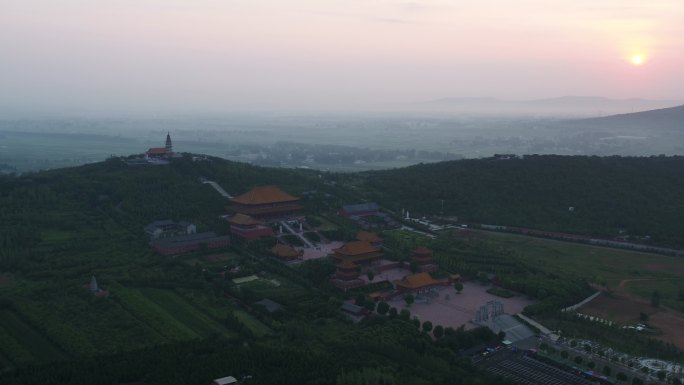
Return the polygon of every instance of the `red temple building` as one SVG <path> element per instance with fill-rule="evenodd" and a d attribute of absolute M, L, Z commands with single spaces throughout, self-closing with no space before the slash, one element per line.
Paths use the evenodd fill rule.
<path fill-rule="evenodd" d="M 381 259 L 384 254 L 378 247 L 374 246 L 368 241 L 353 241 L 345 243 L 342 247 L 333 250 L 334 254 L 333 256 L 336 262 L 339 264 L 346 261 L 361 265 L 366 265 Z"/>
<path fill-rule="evenodd" d="M 449 284 L 451 280 L 436 280 L 426 272 L 422 272 L 416 274 L 410 275 L 401 280 L 394 281 L 395 286 L 400 292 L 423 293 L 428 291 L 432 288 Z"/>
<path fill-rule="evenodd" d="M 246 215 L 258 220 L 276 220 L 300 218 L 303 207 L 298 203 L 300 199 L 287 193 L 275 186 L 260 186 L 253 188 L 249 191 L 237 197 L 231 198 L 233 204 L 228 208 L 233 212 Z"/>
<path fill-rule="evenodd" d="M 348 260 L 344 260 L 336 265 L 336 272 L 330 281 L 335 287 L 345 290 L 360 287 L 365 285 L 365 282 L 359 278 L 360 274 L 360 267 L 356 264 Z"/>
<path fill-rule="evenodd" d="M 165 147 L 151 148 L 150 147 L 146 153 L 146 156 L 152 158 L 168 158 L 173 157 L 173 147 L 172 142 L 170 137 L 170 133 L 167 133 L 166 141 L 165 143 Z"/>
<path fill-rule="evenodd" d="M 432 272 L 438 270 L 438 266 L 435 262 L 433 256 L 432 250 L 422 246 L 420 246 L 414 250 L 412 260 L 416 262 L 418 266 L 420 271 L 425 272 Z"/>
<path fill-rule="evenodd" d="M 269 226 L 265 226 L 262 222 L 256 220 L 252 217 L 248 215 L 238 213 L 227 219 L 230 225 L 230 232 L 234 235 L 248 240 L 252 240 L 274 236 L 273 230 Z"/>

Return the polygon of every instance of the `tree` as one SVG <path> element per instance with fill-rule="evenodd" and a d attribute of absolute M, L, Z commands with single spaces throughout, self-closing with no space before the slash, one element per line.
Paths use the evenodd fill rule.
<path fill-rule="evenodd" d="M 569 353 L 567 351 L 563 350 L 560 354 L 563 359 L 567 359 L 569 355 Z"/>
<path fill-rule="evenodd" d="M 396 308 L 395 307 L 391 307 L 389 310 L 388 314 L 390 318 L 396 318 L 398 316 L 398 312 Z"/>
<path fill-rule="evenodd" d="M 667 374 L 663 371 L 658 371 L 656 375 L 657 375 L 658 379 L 662 381 L 665 379 L 666 375 Z"/>
<path fill-rule="evenodd" d="M 648 322 L 649 320 L 649 315 L 645 313 L 641 312 L 640 313 L 640 320 L 643 322 Z"/>
<path fill-rule="evenodd" d="M 389 311 L 390 307 L 386 302 L 382 301 L 380 302 L 379 302 L 376 308 L 377 313 L 381 315 L 385 315 Z"/>
<path fill-rule="evenodd" d="M 651 302 L 651 306 L 656 308 L 660 306 L 660 294 L 657 290 L 652 293 Z"/>
<path fill-rule="evenodd" d="M 406 294 L 404 297 L 405 303 L 406 301 L 407 306 L 410 306 L 413 302 L 414 304 L 415 297 L 411 294 Z"/>
<path fill-rule="evenodd" d="M 375 272 L 374 274 L 373 270 L 368 270 L 367 275 L 368 280 L 372 282 L 375 276 Z"/>
<path fill-rule="evenodd" d="M 443 337 L 444 335 L 444 328 L 440 325 L 438 325 L 434 327 L 433 332 L 433 336 L 437 339 L 439 339 Z"/>
<path fill-rule="evenodd" d="M 366 297 L 365 295 L 360 293 L 361 294 L 357 294 L 355 298 L 355 305 L 360 306 L 364 306 L 364 305 L 366 301 Z"/>
<path fill-rule="evenodd" d="M 419 268 L 418 263 L 416 261 L 412 260 L 410 263 L 410 271 L 413 273 L 417 273 Z"/>
<path fill-rule="evenodd" d="M 632 385 L 643 385 L 643 381 L 639 378 L 638 377 L 634 377 L 632 381 Z"/>
<path fill-rule="evenodd" d="M 454 289 L 460 294 L 464 287 L 462 283 L 458 281 L 457 280 L 454 284 Z"/>
<path fill-rule="evenodd" d="M 365 308 L 370 311 L 375 311 L 376 307 L 376 303 L 373 301 L 366 301 L 364 305 Z"/>
<path fill-rule="evenodd" d="M 548 349 L 548 345 L 545 343 L 541 343 L 539 347 L 540 350 L 545 351 Z"/>
<path fill-rule="evenodd" d="M 628 381 L 628 377 L 623 373 L 622 372 L 618 372 L 616 376 L 616 378 L 618 381 L 622 381 L 624 382 Z"/>
<path fill-rule="evenodd" d="M 399 318 L 403 319 L 404 320 L 410 320 L 410 311 L 406 309 L 402 309 L 399 314 Z"/>
<path fill-rule="evenodd" d="M 603 369 L 603 372 L 606 376 L 610 376 L 612 372 L 611 366 L 605 365 Z"/>
<path fill-rule="evenodd" d="M 574 361 L 577 365 L 581 364 L 583 360 L 581 356 L 575 356 Z"/>
<path fill-rule="evenodd" d="M 591 369 L 593 369 L 595 367 L 595 363 L 592 361 L 590 361 L 587 363 L 587 367 Z"/>
<path fill-rule="evenodd" d="M 433 328 L 433 324 L 429 321 L 425 321 L 422 325 L 422 330 L 427 333 L 429 333 Z"/>

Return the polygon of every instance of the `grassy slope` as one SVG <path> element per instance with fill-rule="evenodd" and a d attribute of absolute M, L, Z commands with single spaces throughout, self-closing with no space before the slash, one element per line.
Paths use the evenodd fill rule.
<path fill-rule="evenodd" d="M 14 313 L 31 324 L 13 322 L 10 316 L 0 320 L 0 339 L 5 342 L 2 354 L 11 361 L 21 363 L 59 357 L 51 350 L 66 351 L 71 355 L 82 356 L 133 349 L 174 341 L 201 338 L 215 333 L 229 337 L 236 335 L 220 322 L 228 310 L 226 304 L 203 300 L 201 291 L 192 305 L 173 291 L 135 287 L 137 281 L 154 284 L 157 279 L 182 283 L 185 272 L 170 273 L 163 260 L 151 254 L 141 228 L 151 220 L 167 218 L 192 220 L 203 230 L 226 231 L 224 225 L 216 220 L 227 202 L 212 189 L 198 182 L 199 175 L 216 180 L 232 193 L 239 193 L 254 185 L 269 183 L 279 184 L 295 192 L 307 188 L 299 174 L 253 167 L 224 161 L 197 163 L 183 160 L 167 167 L 130 168 L 113 161 L 70 169 L 56 170 L 4 181 L 0 201 L 4 225 L 8 228 L 29 221 L 38 239 L 27 247 L 28 252 L 13 266 L 11 284 L 0 287 L 0 298 L 14 304 Z M 93 300 L 84 289 L 93 273 L 97 275 L 100 285 L 114 294 L 109 300 Z M 46 352 L 34 351 L 36 345 L 46 345 Z M 265 329 L 254 319 L 258 335 Z M 49 343 L 36 344 L 37 337 Z"/>

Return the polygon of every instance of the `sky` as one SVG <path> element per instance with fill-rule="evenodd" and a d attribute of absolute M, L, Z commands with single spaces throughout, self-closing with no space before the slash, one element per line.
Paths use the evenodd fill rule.
<path fill-rule="evenodd" d="M 54 110 L 165 113 L 174 112 L 374 109 L 449 97 L 495 97 L 509 99 L 532 99 L 570 95 L 684 100 L 684 1 L 680 0 L 328 0 L 0 0 L 0 111 L 50 109 Z M 638 54 L 642 64 L 631 63 Z"/>

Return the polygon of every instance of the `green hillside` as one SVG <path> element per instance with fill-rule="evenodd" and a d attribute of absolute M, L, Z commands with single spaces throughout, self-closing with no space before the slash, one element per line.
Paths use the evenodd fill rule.
<path fill-rule="evenodd" d="M 227 250 L 197 252 L 175 257 L 160 257 L 150 250 L 142 227 L 157 219 L 188 220 L 198 225 L 198 230 L 227 234 L 229 225 L 219 218 L 229 201 L 200 179 L 216 180 L 230 194 L 239 194 L 256 185 L 273 184 L 301 197 L 307 213 L 320 214 L 319 221 L 341 234 L 353 233 L 353 229 L 339 230 L 337 225 L 321 216 L 333 218 L 341 202 L 354 198 L 328 183 L 315 172 L 264 168 L 217 159 L 194 161 L 188 155 L 163 166 L 130 167 L 120 157 L 80 167 L 0 178 L 0 379 L 1 384 L 100 384 L 133 383 L 156 384 L 198 384 L 226 375 L 253 376 L 253 384 L 306 384 L 399 383 L 422 384 L 449 383 L 501 383 L 458 359 L 458 350 L 497 338 L 485 329 L 474 333 L 451 329 L 438 345 L 428 335 L 422 334 L 407 317 L 383 317 L 355 326 L 338 311 L 341 301 L 349 295 L 324 286 L 331 263 L 325 261 L 290 267 L 267 257 L 271 242 L 235 243 Z M 267 297 L 277 301 L 287 309 L 284 313 L 269 314 L 254 305 L 255 301 Z M 102 289 L 110 291 L 109 298 L 96 298 L 86 290 L 93 274 Z M 231 278 L 258 274 L 259 280 L 240 286 L 233 284 Z M 226 266 L 240 266 L 239 274 L 225 273 Z"/>
<path fill-rule="evenodd" d="M 256 185 L 276 185 L 301 198 L 309 224 L 317 223 L 322 234 L 342 240 L 353 239 L 359 226 L 336 215 L 341 205 L 371 198 L 389 209 L 409 208 L 414 215 L 439 213 L 444 198 L 444 215 L 458 215 L 466 220 L 605 234 L 624 228 L 634 235 L 642 228 L 659 241 L 677 243 L 679 234 L 662 231 L 678 216 L 682 168 L 680 158 L 603 158 L 531 157 L 524 159 L 450 162 L 362 174 L 337 174 L 257 167 L 213 158 L 196 162 L 188 155 L 163 166 L 130 167 L 122 157 L 80 167 L 0 178 L 0 384 L 110 384 L 138 382 L 146 384 L 196 384 L 224 375 L 253 376 L 253 384 L 337 384 L 374 383 L 397 384 L 469 384 L 506 383 L 474 368 L 458 354 L 477 344 L 501 340 L 487 329 L 464 330 L 445 327 L 440 338 L 420 331 L 420 322 L 407 314 L 377 315 L 355 325 L 338 312 L 341 301 L 355 299 L 361 291 L 341 292 L 327 281 L 335 266 L 327 259 L 285 265 L 270 256 L 272 240 L 245 242 L 235 240 L 231 248 L 164 257 L 152 253 L 142 227 L 157 219 L 189 220 L 200 230 L 226 234 L 229 226 L 220 217 L 229 201 L 202 180 L 214 180 L 232 195 L 241 193 Z M 576 302 L 593 291 L 586 283 L 602 281 L 611 286 L 632 277 L 649 256 L 616 251 L 598 262 L 585 254 L 595 249 L 482 235 L 462 239 L 447 231 L 434 240 L 393 229 L 379 233 L 390 246 L 386 257 L 404 263 L 417 245 L 433 248 L 441 277 L 452 272 L 485 281 L 488 274 L 496 275 L 502 287 L 537 301 L 525 311 L 553 320 L 559 308 Z M 667 357 L 680 357 L 675 347 L 661 343 L 644 345 L 642 336 L 625 337 L 617 332 L 610 337 L 635 351 Z M 678 286 L 669 281 L 670 271 L 638 275 L 659 280 L 664 305 L 679 309 Z M 97 299 L 86 290 L 93 274 L 110 297 Z M 278 302 L 286 310 L 271 314 L 254 303 L 264 297 Z M 611 261 L 629 257 L 630 264 L 612 270 Z M 238 285 L 231 279 L 252 276 L 258 279 Z M 558 263 L 577 260 L 571 269 L 557 269 Z M 652 260 L 680 268 L 676 260 Z M 588 273 L 581 262 L 593 263 L 594 271 Z M 592 328 L 572 325 L 577 334 Z M 644 182 L 628 188 L 635 178 Z"/>
<path fill-rule="evenodd" d="M 356 179 L 359 187 L 366 191 L 369 198 L 376 200 L 395 210 L 407 209 L 415 216 L 440 214 L 458 217 L 461 221 L 524 227 L 608 237 L 624 234 L 632 236 L 651 236 L 655 244 L 678 247 L 684 246 L 684 198 L 684 157 L 650 157 L 646 158 L 558 156 L 526 156 L 522 159 L 483 159 L 424 164 L 406 168 L 364 173 L 362 179 Z"/>

